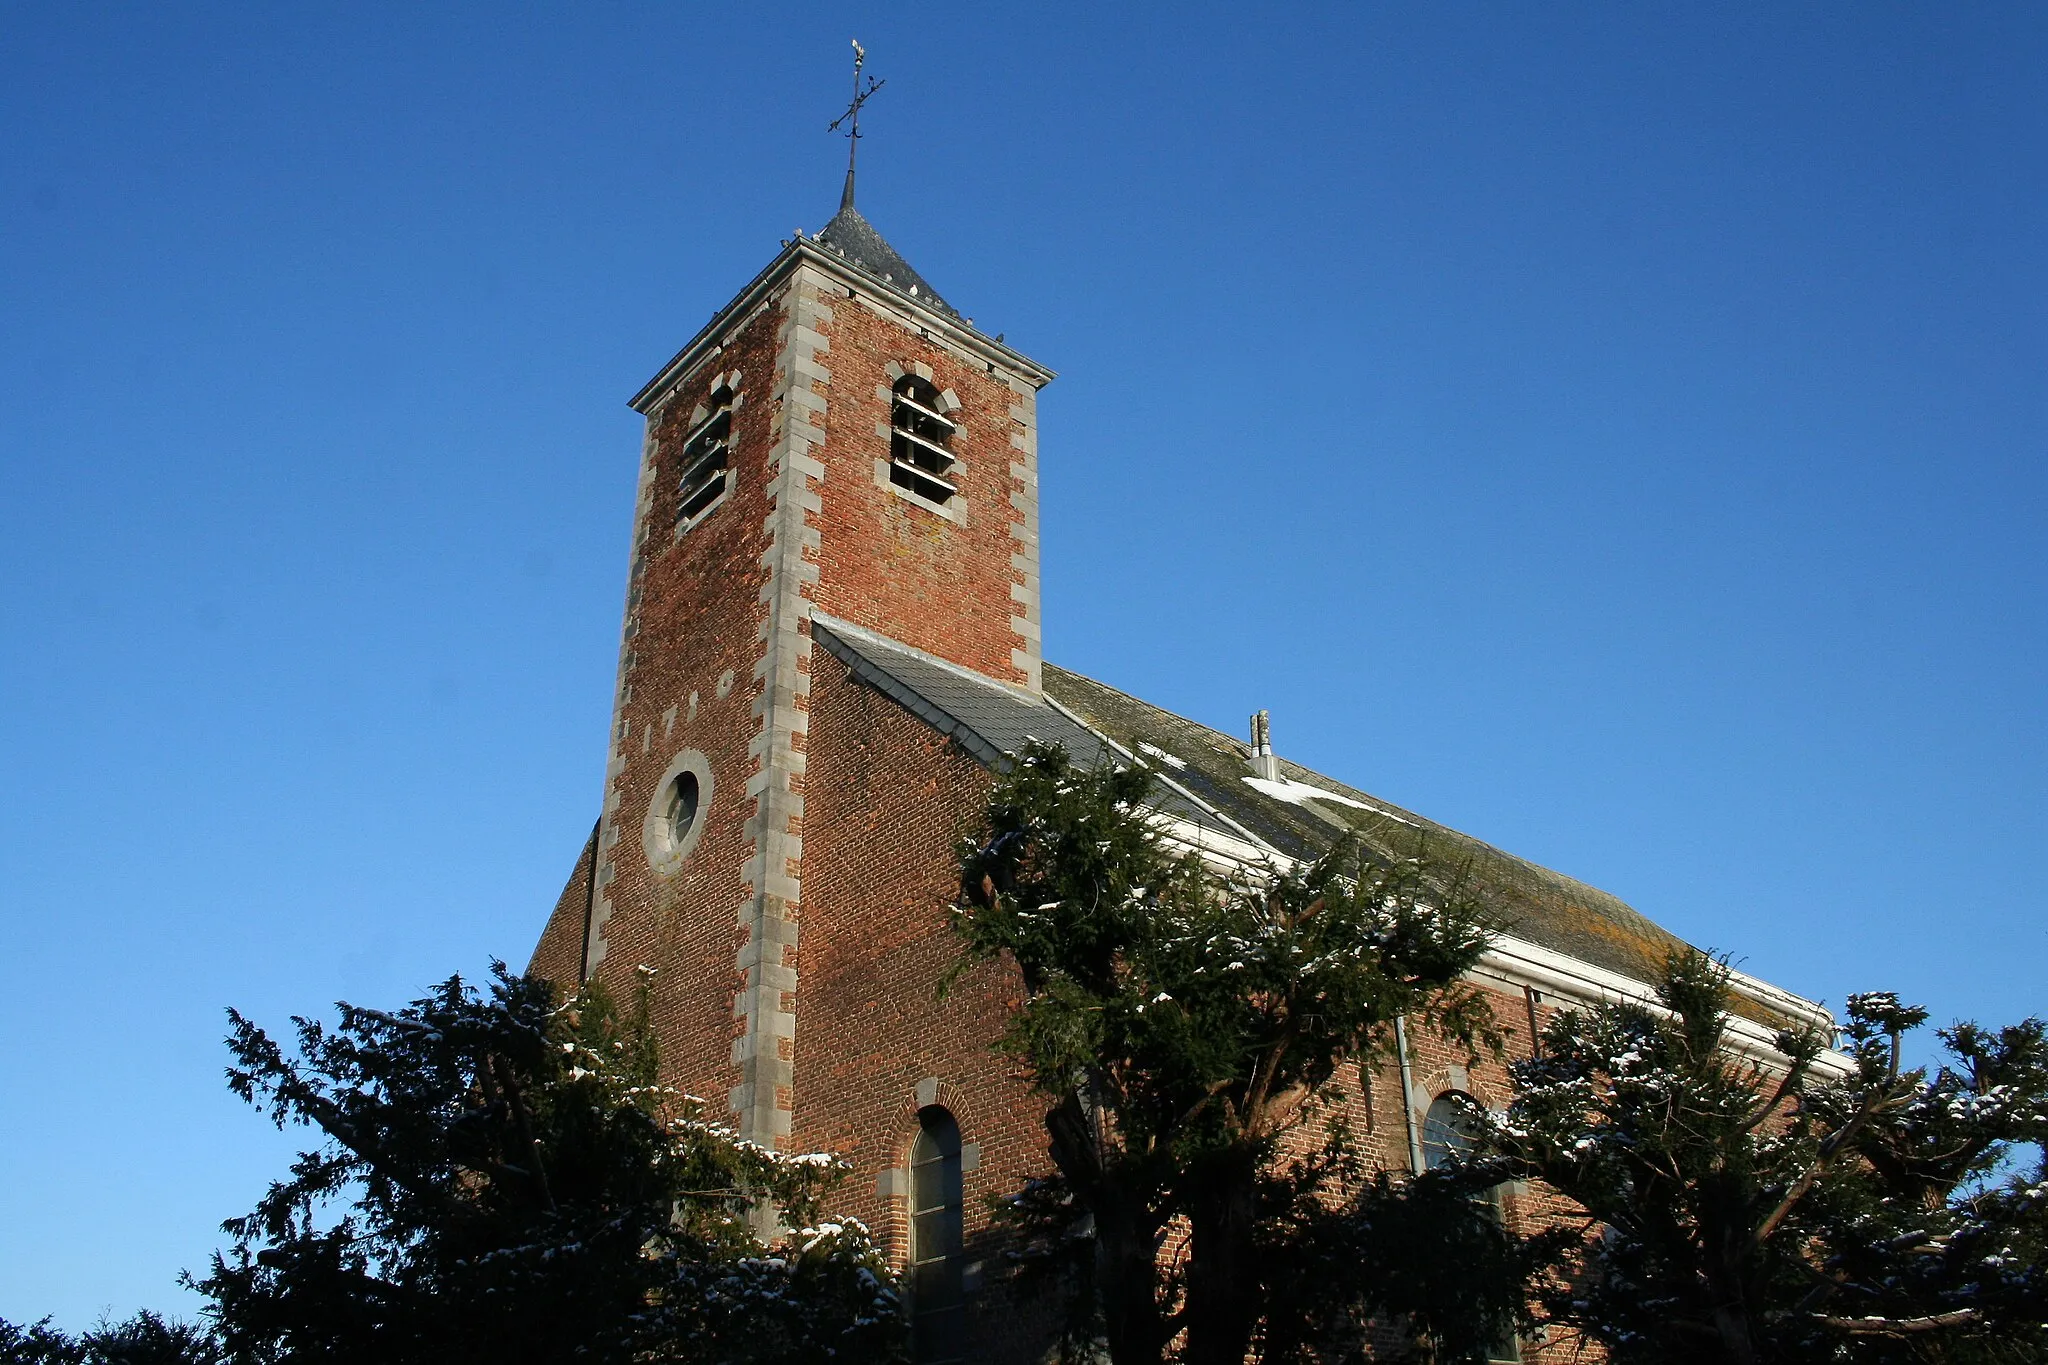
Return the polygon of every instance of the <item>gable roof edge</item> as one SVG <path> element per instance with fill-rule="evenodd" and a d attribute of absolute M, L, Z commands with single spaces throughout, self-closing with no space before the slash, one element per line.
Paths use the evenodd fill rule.
<path fill-rule="evenodd" d="M 985 767 L 1000 772 L 1005 765 L 1004 754 L 970 726 L 932 702 L 921 693 L 873 662 L 836 634 L 831 624 L 814 614 L 812 620 L 812 637 L 848 668 L 853 677 L 883 693 L 941 733 L 956 742 Z"/>
<path fill-rule="evenodd" d="M 986 362 L 993 361 L 1040 389 L 1056 377 L 1055 372 L 952 314 L 937 311 L 853 259 L 820 245 L 815 238 L 799 235 L 784 244 L 775 257 L 729 302 L 724 306 L 627 402 L 633 410 L 647 414 L 666 389 L 688 376 L 719 344 L 720 333 L 767 297 L 799 264 L 813 266 L 850 284 L 865 287 L 877 300 L 907 311 L 915 325 L 927 329 L 947 343 Z"/>

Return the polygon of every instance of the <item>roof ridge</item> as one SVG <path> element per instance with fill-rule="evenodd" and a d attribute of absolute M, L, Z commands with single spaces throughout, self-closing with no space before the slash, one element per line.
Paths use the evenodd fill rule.
<path fill-rule="evenodd" d="M 1186 724 L 1196 727 L 1234 747 L 1248 749 L 1246 742 L 1197 720 L 1186 717 L 1091 676 L 1044 660 L 1042 666 L 1103 689 L 1134 703 L 1170 716 Z"/>
<path fill-rule="evenodd" d="M 1439 833 L 1508 860 L 1555 880 L 1562 889 L 1586 892 L 1613 902 L 1662 931 L 1661 926 L 1616 894 L 1508 850 L 1482 838 L 1301 763 L 1282 756 L 1281 764 L 1337 788 L 1339 793 L 1370 801 L 1380 814 L 1408 820 L 1421 834 Z M 1094 678 L 1046 661 L 1043 667 L 1100 688 L 1119 697 L 1226 741 L 1234 750 L 1246 749 L 1245 741 Z"/>
<path fill-rule="evenodd" d="M 1044 693 L 1045 704 L 1064 714 L 1082 728 L 1150 772 L 1156 781 L 1174 791 L 1197 808 L 1205 811 L 1241 834 L 1249 843 L 1270 853 L 1278 854 L 1278 850 L 1214 803 L 1203 798 L 1186 786 L 1174 779 L 1168 771 L 1131 750 L 1100 726 L 1061 702 L 1049 693 Z"/>
<path fill-rule="evenodd" d="M 1046 663 L 1043 699 L 1027 716 L 1019 709 L 1026 700 L 956 666 L 938 669 L 882 636 L 833 636 L 829 623 L 821 631 L 829 649 L 871 654 L 874 663 L 906 671 L 899 702 L 950 723 L 969 729 L 983 750 L 1020 748 L 1037 728 L 1040 716 L 1056 715 L 1070 739 L 1087 738 L 1104 757 L 1167 746 L 1179 750 L 1168 781 L 1159 786 L 1177 813 L 1242 829 L 1283 858 L 1312 858 L 1331 847 L 1334 837 L 1354 837 L 1376 857 L 1411 858 L 1432 843 L 1443 845 L 1430 854 L 1448 872 L 1473 878 L 1469 887 L 1514 939 L 1636 982 L 1655 981 L 1661 960 L 1686 941 L 1618 896 L 1289 760 L 1282 771 L 1298 786 L 1321 781 L 1333 803 L 1288 797 L 1283 783 L 1250 784 L 1243 741 L 1076 671 Z M 1742 997 L 1742 1012 L 1761 1021 L 1780 1019 L 1782 1006 L 1757 995 Z M 1338 818 L 1337 807 L 1359 803 L 1345 792 L 1362 799 L 1379 818 Z M 974 696 L 959 695 L 961 678 L 975 679 Z M 1003 699 L 1003 705 L 988 709 L 975 698 Z M 934 689 L 929 701 L 915 692 L 918 686 Z"/>

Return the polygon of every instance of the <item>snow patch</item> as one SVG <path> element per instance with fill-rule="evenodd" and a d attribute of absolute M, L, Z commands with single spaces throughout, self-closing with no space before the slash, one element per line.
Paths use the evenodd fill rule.
<path fill-rule="evenodd" d="M 1136 746 L 1141 752 L 1164 763 L 1174 770 L 1182 770 L 1187 766 L 1184 760 L 1148 742 L 1139 741 Z"/>
<path fill-rule="evenodd" d="M 1288 778 L 1268 779 L 1247 775 L 1242 780 L 1261 792 L 1276 799 L 1299 805 L 1310 798 L 1357 808 L 1415 828 L 1414 822 L 1374 805 Z"/>

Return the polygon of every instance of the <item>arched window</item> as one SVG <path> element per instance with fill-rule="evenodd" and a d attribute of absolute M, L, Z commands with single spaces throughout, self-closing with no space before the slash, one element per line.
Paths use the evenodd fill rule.
<path fill-rule="evenodd" d="M 1423 1132 L 1424 1169 L 1434 1169 L 1450 1161 L 1470 1154 L 1477 1145 L 1479 1104 L 1470 1096 L 1454 1090 L 1438 1096 L 1430 1105 L 1426 1113 Z M 1518 1341 L 1512 1331 L 1506 1331 L 1489 1349 L 1488 1360 L 1498 1362 L 1517 1362 L 1521 1360 Z M 1478 1197 L 1496 1219 L 1503 1215 L 1498 1186 Z"/>
<path fill-rule="evenodd" d="M 1461 1092 L 1451 1091 L 1438 1096 L 1429 1106 L 1424 1122 L 1423 1145 L 1425 1169 L 1434 1169 L 1455 1157 L 1461 1157 L 1470 1153 L 1476 1144 L 1478 1103 Z"/>
<path fill-rule="evenodd" d="M 959 491 L 948 477 L 956 460 L 949 446 L 957 425 L 940 410 L 947 404 L 933 382 L 913 372 L 898 378 L 892 387 L 890 481 L 933 503 L 944 504 Z"/>
<path fill-rule="evenodd" d="M 910 1172 L 910 1303 L 912 1314 L 914 1359 L 922 1365 L 956 1361 L 963 1357 L 963 1215 L 962 1146 L 959 1126 L 945 1107 L 927 1106 L 918 1112 L 919 1131 L 912 1145 Z"/>
<path fill-rule="evenodd" d="M 692 427 L 684 440 L 677 522 L 686 529 L 696 523 L 716 505 L 727 489 L 733 413 L 737 400 L 733 376 L 720 377 L 704 404 L 698 409 Z"/>

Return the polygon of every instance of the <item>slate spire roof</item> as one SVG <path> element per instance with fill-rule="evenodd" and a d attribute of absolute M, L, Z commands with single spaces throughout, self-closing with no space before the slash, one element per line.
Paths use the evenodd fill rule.
<path fill-rule="evenodd" d="M 885 283 L 919 303 L 953 317 L 960 316 L 879 233 L 851 202 L 851 183 L 839 211 L 815 238 L 818 243 L 879 278 Z"/>

